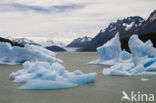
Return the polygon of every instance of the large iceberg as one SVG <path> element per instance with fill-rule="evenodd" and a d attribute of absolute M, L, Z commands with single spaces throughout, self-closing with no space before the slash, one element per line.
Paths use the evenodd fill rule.
<path fill-rule="evenodd" d="M 48 62 L 40 62 L 38 61 L 34 62 L 30 62 L 28 61 L 23 64 L 24 65 L 24 69 L 19 70 L 16 72 L 12 72 L 14 73 L 10 74 L 10 79 L 13 80 L 15 81 L 13 82 L 21 82 L 25 84 L 21 86 L 17 89 L 55 89 L 66 88 L 70 88 L 75 87 L 81 84 L 91 83 L 94 82 L 94 79 L 97 74 L 98 73 L 91 73 L 85 74 L 83 73 L 79 70 L 73 71 L 75 72 L 70 72 L 67 70 L 60 64 L 56 62 L 56 63 L 49 64 Z"/>
<path fill-rule="evenodd" d="M 45 61 L 50 63 L 57 62 L 62 62 L 61 60 L 56 58 L 56 54 L 55 53 L 44 48 L 39 46 L 29 45 L 25 45 L 25 47 L 24 48 L 16 46 L 13 46 L 13 47 L 8 43 L 6 43 L 0 42 L 0 64 L 17 64 L 24 63 L 26 61 L 36 61 L 34 60 Z"/>
<path fill-rule="evenodd" d="M 124 50 L 122 52 L 121 47 L 121 45 L 119 37 L 119 33 L 117 33 L 114 38 L 113 38 L 102 46 L 97 48 L 98 53 L 99 55 L 99 59 L 98 59 L 94 61 L 89 62 L 89 64 L 99 64 L 108 65 L 112 65 L 122 62 L 124 60 L 129 60 L 127 59 L 131 58 L 131 54 Z"/>
<path fill-rule="evenodd" d="M 133 55 L 134 56 L 141 57 L 148 56 L 150 58 L 156 57 L 156 50 L 153 46 L 152 42 L 149 40 L 146 42 L 145 43 L 141 41 L 138 37 L 138 35 L 132 35 L 129 40 L 129 46 L 130 50 Z"/>
<path fill-rule="evenodd" d="M 156 71 L 156 50 L 153 46 L 152 42 L 149 40 L 146 42 L 145 43 L 141 41 L 138 37 L 138 35 L 132 35 L 129 40 L 129 47 L 132 54 L 132 57 L 128 60 L 130 61 L 126 61 L 121 63 L 117 63 L 117 64 L 112 66 L 108 69 L 104 69 L 103 72 L 104 75 L 120 76 L 124 76 L 139 75 L 152 74 L 156 74 L 156 73 L 152 73 L 148 71 Z M 125 57 L 124 55 L 123 57 Z"/>
<path fill-rule="evenodd" d="M 141 41 L 138 37 L 138 35 L 132 35 L 130 38 L 128 43 L 131 53 L 126 52 L 128 51 L 122 50 L 121 49 L 121 45 L 119 37 L 119 34 L 116 34 L 114 38 L 113 38 L 102 46 L 97 48 L 98 53 L 99 55 L 99 59 L 96 60 L 89 63 L 90 64 L 97 64 L 110 65 L 112 66 L 108 69 L 104 69 L 103 72 L 104 75 L 123 76 L 139 75 L 146 74 L 156 74 L 156 73 L 147 72 L 150 71 L 156 71 L 156 48 L 154 48 L 152 42 L 149 40 L 146 42 L 145 43 Z"/>

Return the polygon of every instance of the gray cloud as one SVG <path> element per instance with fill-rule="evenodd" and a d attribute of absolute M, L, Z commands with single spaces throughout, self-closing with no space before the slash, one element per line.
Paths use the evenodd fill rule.
<path fill-rule="evenodd" d="M 74 4 L 62 5 L 54 5 L 47 7 L 38 6 L 30 5 L 26 5 L 18 3 L 0 3 L 0 11 L 4 11 L 5 12 L 9 11 L 16 12 L 14 11 L 26 12 L 31 11 L 39 13 L 49 13 L 62 12 L 69 11 L 77 9 L 80 9 L 86 6 L 86 4 L 80 4 L 82 3 L 78 4 Z"/>
<path fill-rule="evenodd" d="M 155 4 L 156 6 L 156 0 L 0 0 L 0 32 L 0 36 L 2 36 L 1 34 L 7 34 L 12 37 L 27 37 L 38 40 L 49 39 L 55 40 L 58 41 L 64 41 L 69 42 L 75 38 L 86 35 L 94 37 L 100 30 L 100 29 L 104 29 L 111 22 L 115 21 L 119 18 L 125 18 L 131 16 L 140 16 L 146 19 L 153 10 L 156 9 Z"/>

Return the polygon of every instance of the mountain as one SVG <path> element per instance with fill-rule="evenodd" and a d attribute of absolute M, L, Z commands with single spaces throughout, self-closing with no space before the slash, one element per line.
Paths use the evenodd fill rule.
<path fill-rule="evenodd" d="M 24 47 L 24 46 L 16 42 L 12 42 L 11 40 L 0 37 L 0 42 L 8 42 L 9 43 L 13 46 L 17 46 Z"/>
<path fill-rule="evenodd" d="M 86 47 L 92 39 L 93 38 L 85 36 L 83 37 L 81 39 L 81 37 L 73 40 L 72 42 L 67 45 L 67 47 L 80 47 L 78 48 Z"/>
<path fill-rule="evenodd" d="M 62 52 L 65 51 L 63 52 L 67 51 L 63 48 L 58 46 L 50 46 L 48 47 L 44 47 L 47 49 L 53 51 L 57 51 Z"/>
<path fill-rule="evenodd" d="M 44 47 L 55 46 L 64 47 L 66 45 L 60 42 L 56 42 L 52 40 L 48 40 L 46 41 L 40 42 L 40 46 L 41 45 Z"/>
<path fill-rule="evenodd" d="M 137 28 L 136 27 L 135 33 L 138 34 L 146 34 L 152 32 L 156 32 L 156 10 L 152 12 L 148 18 L 143 24 L 142 22 L 142 25 Z"/>
<path fill-rule="evenodd" d="M 102 45 L 112 38 L 117 33 L 119 33 L 121 39 L 130 37 L 131 35 L 135 34 L 142 35 L 153 32 L 156 32 L 156 10 L 153 12 L 152 12 L 147 20 L 145 20 L 142 18 L 138 16 L 129 17 L 121 20 L 117 20 L 116 22 L 110 23 L 108 27 L 105 29 L 100 31 L 92 40 L 88 45 L 88 46 L 80 50 L 83 51 L 96 51 L 96 48 Z"/>
<path fill-rule="evenodd" d="M 31 40 L 24 38 L 16 38 L 11 40 L 14 42 L 16 42 L 22 45 L 27 45 L 25 44 L 34 45 L 41 46 L 41 45 Z"/>

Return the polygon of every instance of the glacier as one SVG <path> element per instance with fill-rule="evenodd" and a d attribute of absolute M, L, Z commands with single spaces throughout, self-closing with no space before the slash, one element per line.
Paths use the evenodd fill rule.
<path fill-rule="evenodd" d="M 145 43 L 138 38 L 138 35 L 132 35 L 129 40 L 128 45 L 130 49 L 130 53 L 124 50 L 121 50 L 121 45 L 119 37 L 119 34 L 116 34 L 113 38 L 102 46 L 97 48 L 98 53 L 100 58 L 94 61 L 88 63 L 91 64 L 95 64 L 110 65 L 110 68 L 105 69 L 104 68 L 102 72 L 104 75 L 119 76 L 130 76 L 141 75 L 145 75 L 156 74 L 156 72 L 150 72 L 152 71 L 156 71 L 156 48 L 154 48 L 152 43 L 151 40 L 146 41 Z"/>
<path fill-rule="evenodd" d="M 122 62 L 123 60 L 127 60 L 131 58 L 132 55 L 126 51 L 124 49 L 122 52 L 121 47 L 121 45 L 119 35 L 119 33 L 117 33 L 113 38 L 102 46 L 97 48 L 97 51 L 99 55 L 99 59 L 98 59 L 94 61 L 89 62 L 88 64 L 99 64 L 108 65 L 112 65 Z"/>
<path fill-rule="evenodd" d="M 17 88 L 20 89 L 55 89 L 66 88 L 70 88 L 75 87 L 82 84 L 90 83 L 94 82 L 95 76 L 98 74 L 96 73 L 91 73 L 85 74 L 79 70 L 73 71 L 74 72 L 69 72 L 69 71 L 65 69 L 66 68 L 59 63 L 57 62 L 51 64 L 47 62 L 38 61 L 32 62 L 28 61 L 23 64 L 24 68 L 15 72 L 11 73 L 9 77 L 9 78 L 15 82 L 25 83 L 21 86 Z"/>
<path fill-rule="evenodd" d="M 29 45 L 25 45 L 25 47 L 21 48 L 23 47 L 13 46 L 12 48 L 11 44 L 2 42 L 0 42 L 0 64 L 20 64 L 25 62 L 26 61 L 37 61 L 35 60 L 50 62 L 48 63 L 58 62 L 62 63 L 62 60 L 61 60 L 57 58 L 56 57 L 56 53 L 55 53 L 44 48 L 39 46 Z"/>

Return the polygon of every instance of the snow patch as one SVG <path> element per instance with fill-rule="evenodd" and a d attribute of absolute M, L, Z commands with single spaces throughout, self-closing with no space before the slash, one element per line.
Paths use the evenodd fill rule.
<path fill-rule="evenodd" d="M 131 22 L 130 24 L 123 23 L 123 27 L 124 26 L 126 31 L 130 30 L 133 26 L 134 26 L 135 22 Z"/>

